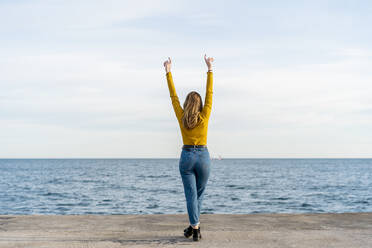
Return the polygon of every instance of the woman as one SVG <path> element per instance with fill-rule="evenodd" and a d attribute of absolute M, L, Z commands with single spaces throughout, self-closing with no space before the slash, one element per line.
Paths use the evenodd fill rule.
<path fill-rule="evenodd" d="M 207 135 L 208 123 L 212 105 L 213 85 L 212 63 L 214 59 L 205 55 L 204 58 L 208 68 L 207 77 L 207 84 L 204 108 L 200 94 L 195 91 L 191 91 L 187 96 L 182 109 L 176 93 L 171 72 L 171 59 L 169 58 L 164 64 L 168 86 L 173 107 L 182 133 L 183 144 L 179 165 L 179 169 L 183 183 L 190 226 L 184 230 L 184 236 L 188 238 L 192 235 L 194 241 L 198 241 L 201 237 L 199 220 L 203 197 L 210 172 L 211 161 L 207 145 Z"/>

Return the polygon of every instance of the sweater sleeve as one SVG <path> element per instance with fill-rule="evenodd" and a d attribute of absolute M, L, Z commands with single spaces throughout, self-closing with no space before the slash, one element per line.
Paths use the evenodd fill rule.
<path fill-rule="evenodd" d="M 181 107 L 178 96 L 177 96 L 173 81 L 172 75 L 171 72 L 167 72 L 166 75 L 169 91 L 172 102 L 173 108 L 177 117 L 178 121 L 181 121 L 183 113 L 183 109 Z"/>
<path fill-rule="evenodd" d="M 202 111 L 201 114 L 203 116 L 208 120 L 211 112 L 212 106 L 213 86 L 213 73 L 210 71 L 208 71 L 207 74 L 207 83 L 206 90 L 205 103 Z"/>

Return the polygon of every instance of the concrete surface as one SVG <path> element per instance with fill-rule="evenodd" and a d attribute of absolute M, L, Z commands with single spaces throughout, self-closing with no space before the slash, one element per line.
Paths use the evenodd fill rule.
<path fill-rule="evenodd" d="M 188 226 L 188 219 L 186 214 L 164 215 L 160 214 L 154 215 L 0 215 L 0 248 L 6 248 L 25 247 L 29 248 L 58 247 L 66 248 L 71 247 L 204 247 L 248 247 L 252 248 L 281 247 L 287 248 L 292 247 L 300 248 L 305 247 L 318 248 L 343 247 L 347 248 L 372 247 L 372 212 L 365 213 L 277 214 L 202 214 L 200 218 L 202 238 L 199 242 L 194 242 L 192 238 L 186 239 L 183 235 L 183 229 Z"/>

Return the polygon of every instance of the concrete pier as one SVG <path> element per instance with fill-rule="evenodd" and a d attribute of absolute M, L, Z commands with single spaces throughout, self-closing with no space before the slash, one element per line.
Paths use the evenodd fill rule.
<path fill-rule="evenodd" d="M 275 214 L 202 214 L 200 218 L 202 238 L 199 242 L 194 242 L 191 238 L 187 239 L 183 235 L 183 229 L 188 226 L 188 219 L 186 214 L 128 215 L 0 215 L 0 248 L 7 248 L 24 247 L 31 248 L 109 247 L 229 247 L 269 248 L 267 247 L 324 248 L 335 247 L 354 248 L 363 247 L 372 248 L 372 212 L 367 213 Z"/>

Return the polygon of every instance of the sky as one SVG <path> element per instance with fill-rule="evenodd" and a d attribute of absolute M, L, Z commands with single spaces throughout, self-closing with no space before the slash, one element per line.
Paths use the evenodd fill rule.
<path fill-rule="evenodd" d="M 180 1 L 174 0 L 138 1 L 84 1 L 80 0 L 66 1 L 0 0 L 0 158 L 179 158 L 182 146 L 182 136 L 171 103 L 163 63 L 170 56 L 172 60 L 172 73 L 177 93 L 182 105 L 188 92 L 195 90 L 205 97 L 207 70 L 203 56 L 213 57 L 214 87 L 212 111 L 209 122 L 207 143 L 211 157 L 236 158 L 372 158 L 372 52 L 372 2 L 359 0 L 265 1 Z"/>

